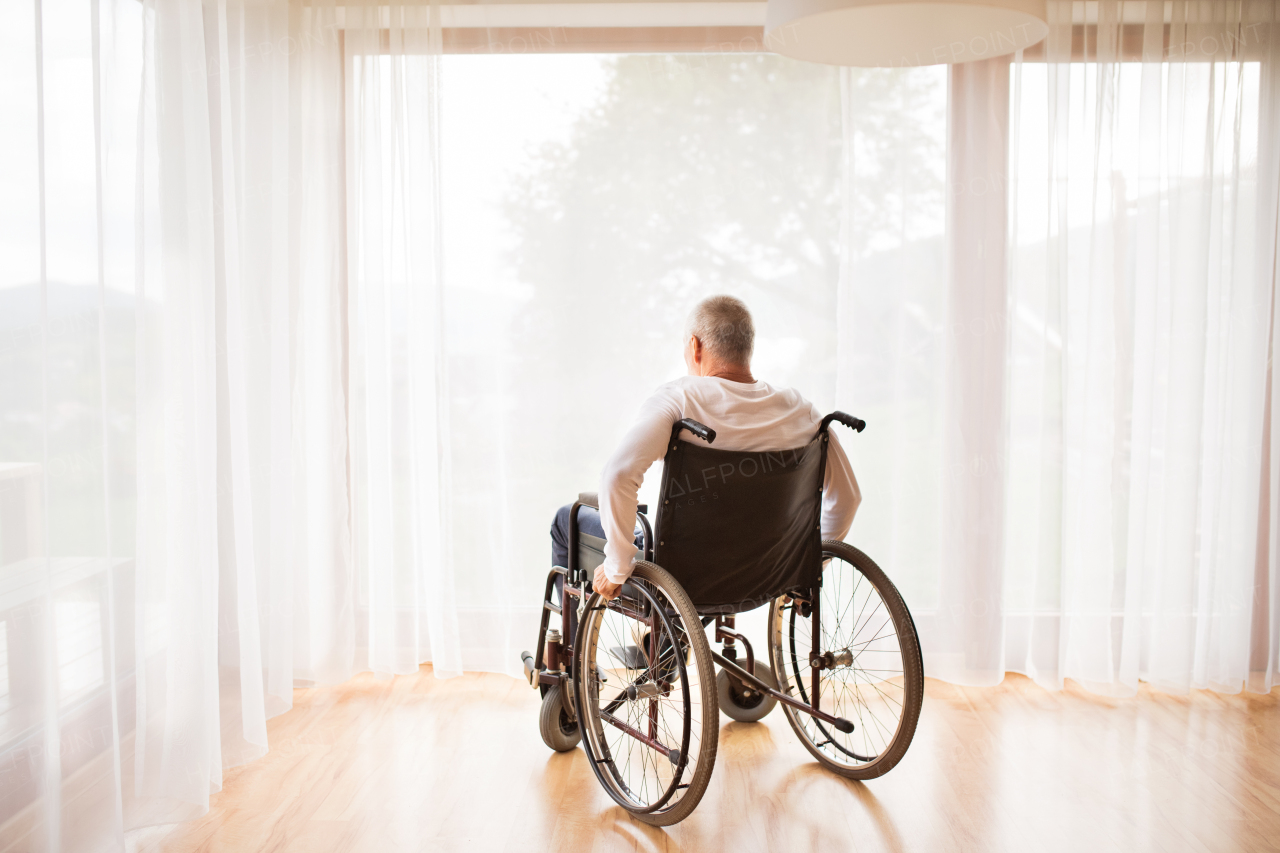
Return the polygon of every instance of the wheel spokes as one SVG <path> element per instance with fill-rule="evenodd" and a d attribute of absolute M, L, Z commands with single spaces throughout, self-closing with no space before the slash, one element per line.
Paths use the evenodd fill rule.
<path fill-rule="evenodd" d="M 606 767 L 615 789 L 633 809 L 655 810 L 674 800 L 680 790 L 689 787 L 681 781 L 692 774 L 699 756 L 698 730 L 691 702 L 690 675 L 685 659 L 686 643 L 680 639 L 679 618 L 651 585 L 632 579 L 642 598 L 622 604 L 615 602 L 599 607 L 591 616 L 585 640 L 592 666 L 599 660 L 610 687 L 602 692 L 599 678 L 591 678 L 588 693 L 590 707 L 584 708 L 584 716 L 592 720 L 587 733 L 599 754 L 595 759 Z"/>
<path fill-rule="evenodd" d="M 854 723 L 852 733 L 842 733 L 803 712 L 787 710 L 798 730 L 817 749 L 844 767 L 870 763 L 886 753 L 893 743 L 906 712 L 905 659 L 892 614 L 875 585 L 845 559 L 829 553 L 824 555 L 824 572 L 820 606 L 819 647 L 835 665 L 820 671 L 821 708 Z M 810 670 L 808 656 L 812 641 L 813 618 L 801 616 L 796 602 L 778 603 L 772 622 L 778 669 L 783 672 L 784 688 L 809 703 Z"/>

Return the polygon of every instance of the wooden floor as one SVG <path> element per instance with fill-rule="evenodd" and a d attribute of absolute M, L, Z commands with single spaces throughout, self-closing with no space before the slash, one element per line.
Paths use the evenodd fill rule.
<path fill-rule="evenodd" d="M 1134 699 L 1107 699 L 1070 686 L 1062 693 L 1048 693 L 1019 675 L 994 688 L 960 688 L 930 679 L 918 734 L 906 758 L 889 775 L 868 783 L 849 782 L 820 769 L 800 747 L 779 710 L 757 725 L 723 722 L 720 753 L 709 791 L 692 817 L 663 831 L 634 822 L 604 795 L 580 750 L 554 755 L 538 739 L 536 693 L 516 679 L 488 674 L 438 681 L 426 666 L 418 676 L 379 681 L 365 675 L 339 687 L 296 691 L 296 708 L 271 722 L 269 755 L 230 772 L 207 817 L 138 838 L 140 851 L 542 851 L 977 851 L 1280 851 L 1280 687 L 1268 696 L 1225 696 L 1202 690 L 1182 698 L 1144 690 Z"/>

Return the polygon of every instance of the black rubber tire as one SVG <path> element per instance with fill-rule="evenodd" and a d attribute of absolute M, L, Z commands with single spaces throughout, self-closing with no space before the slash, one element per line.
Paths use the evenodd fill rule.
<path fill-rule="evenodd" d="M 698 739 L 699 747 L 695 770 L 682 795 L 654 812 L 638 809 L 615 790 L 606 763 L 597 756 L 590 735 L 582 743 L 594 772 L 610 797 L 639 821 L 654 826 L 668 826 L 680 822 L 694 810 L 704 795 L 712 774 L 718 747 L 719 723 L 710 647 L 696 609 L 679 583 L 661 567 L 646 561 L 637 561 L 631 579 L 646 582 L 659 590 L 678 615 L 681 624 L 686 627 L 689 646 L 687 667 L 698 672 L 697 690 L 702 709 Z M 580 620 L 575 643 L 574 689 L 583 724 L 592 727 L 592 731 L 600 731 L 600 720 L 593 712 L 598 710 L 588 698 L 588 688 L 580 674 L 591 671 L 594 652 L 588 640 L 596 611 L 607 603 L 594 592 L 585 603 L 585 618 Z"/>
<path fill-rule="evenodd" d="M 891 617 L 898 640 L 903 676 L 902 712 L 891 742 L 873 760 L 844 763 L 834 760 L 819 747 L 804 729 L 804 724 L 815 718 L 784 705 L 784 712 L 802 744 L 823 766 L 844 777 L 863 780 L 877 778 L 892 769 L 904 756 L 914 736 L 924 696 L 923 664 L 918 636 L 910 613 L 900 593 L 881 569 L 866 554 L 844 542 L 824 540 L 822 544 L 824 555 L 839 559 L 851 565 L 873 586 Z M 783 673 L 781 692 L 796 695 L 790 688 L 796 664 L 781 626 L 782 598 L 771 604 L 768 629 L 770 658 L 776 670 Z M 824 736 L 828 746 L 836 737 L 828 730 Z M 796 697 L 805 701 L 805 688 L 801 686 Z M 808 649 L 801 653 L 806 673 Z"/>
<path fill-rule="evenodd" d="M 548 688 L 542 700 L 539 718 L 540 733 L 545 744 L 554 751 L 565 752 L 572 750 L 578 745 L 581 739 L 581 730 L 577 723 L 571 720 L 562 697 L 562 688 L 559 684 Z"/>
<path fill-rule="evenodd" d="M 769 714 L 777 704 L 777 698 L 757 691 L 752 691 L 754 695 L 745 699 L 740 695 L 744 689 L 742 683 L 722 668 L 717 675 L 717 691 L 719 708 L 723 713 L 734 721 L 747 723 L 759 721 Z M 777 690 L 778 684 L 772 670 L 757 660 L 754 675 Z"/>

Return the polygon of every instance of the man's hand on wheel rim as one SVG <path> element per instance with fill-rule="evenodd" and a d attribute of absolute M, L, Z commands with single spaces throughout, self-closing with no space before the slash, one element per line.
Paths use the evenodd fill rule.
<path fill-rule="evenodd" d="M 617 597 L 621 586 L 622 585 L 611 582 L 604 571 L 603 566 L 598 566 L 595 570 L 592 583 L 593 590 L 607 600 L 611 600 Z"/>

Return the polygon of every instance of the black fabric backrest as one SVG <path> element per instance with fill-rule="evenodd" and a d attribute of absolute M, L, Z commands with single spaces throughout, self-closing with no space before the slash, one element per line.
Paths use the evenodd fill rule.
<path fill-rule="evenodd" d="M 698 609 L 707 612 L 738 612 L 751 609 L 785 592 L 817 586 L 821 568 L 821 491 L 825 461 L 825 443 L 820 436 L 804 447 L 774 452 L 742 452 L 715 449 L 700 442 L 672 439 L 664 463 L 654 560 L 680 582 Z"/>

